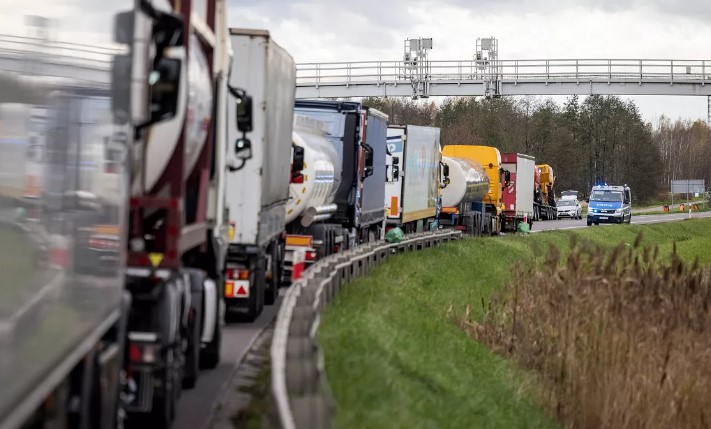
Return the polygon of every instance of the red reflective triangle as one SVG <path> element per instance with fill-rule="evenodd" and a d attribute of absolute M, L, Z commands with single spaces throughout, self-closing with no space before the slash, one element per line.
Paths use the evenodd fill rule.
<path fill-rule="evenodd" d="M 238 290 L 236 295 L 240 296 L 248 294 L 243 286 L 239 286 Z"/>

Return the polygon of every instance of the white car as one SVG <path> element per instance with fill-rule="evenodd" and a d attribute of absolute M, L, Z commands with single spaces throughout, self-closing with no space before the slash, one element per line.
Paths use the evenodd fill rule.
<path fill-rule="evenodd" d="M 577 199 L 572 199 L 562 198 L 557 203 L 557 216 L 560 220 L 560 218 L 582 219 L 582 209 L 580 204 Z"/>

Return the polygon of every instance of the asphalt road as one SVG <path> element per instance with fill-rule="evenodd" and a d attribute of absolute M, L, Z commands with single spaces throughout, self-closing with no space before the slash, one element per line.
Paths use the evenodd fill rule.
<path fill-rule="evenodd" d="M 563 230 L 581 228 L 587 228 L 586 219 L 584 218 L 580 220 L 563 219 L 550 221 L 542 221 L 534 222 L 532 232 L 539 232 L 549 230 Z M 665 222 L 678 221 L 690 218 L 687 212 L 680 214 L 648 215 L 632 215 L 632 224 L 644 224 Z M 711 217 L 711 212 L 691 213 L 691 218 L 700 218 Z M 600 224 L 600 226 L 611 226 L 616 224 Z M 592 225 L 591 228 L 596 226 Z"/>
<path fill-rule="evenodd" d="M 213 370 L 201 371 L 196 387 L 191 390 L 184 390 L 179 402 L 173 429 L 204 429 L 208 427 L 214 411 L 213 407 L 218 403 L 223 391 L 227 388 L 237 366 L 261 330 L 269 324 L 275 317 L 282 300 L 280 296 L 274 305 L 264 307 L 264 311 L 254 323 L 230 324 L 223 326 L 222 349 L 221 363 Z M 281 289 L 281 296 L 285 290 Z"/>
<path fill-rule="evenodd" d="M 275 316 L 281 302 L 281 295 L 275 305 L 266 307 L 263 313 L 255 323 L 249 324 L 232 324 L 224 327 L 222 349 L 222 357 L 220 365 L 214 370 L 202 371 L 195 389 L 184 392 L 179 404 L 173 429 L 207 429 L 213 414 L 215 405 L 220 399 L 228 385 L 240 361 L 260 331 L 272 321 Z M 554 221 L 539 221 L 534 223 L 532 232 L 539 232 L 549 230 L 563 230 L 581 228 L 587 228 L 586 220 L 571 220 L 565 219 Z M 655 215 L 633 216 L 632 224 L 644 224 L 684 220 L 688 218 L 688 214 L 668 214 L 666 215 Z M 692 213 L 692 218 L 711 217 L 711 212 Z M 286 290 L 281 290 L 282 295 Z"/>

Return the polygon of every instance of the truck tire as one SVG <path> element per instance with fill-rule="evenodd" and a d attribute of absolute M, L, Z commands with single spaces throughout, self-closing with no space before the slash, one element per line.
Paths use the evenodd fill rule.
<path fill-rule="evenodd" d="M 280 264 L 278 258 L 278 245 L 276 242 L 271 245 L 269 250 L 270 254 L 270 264 L 271 278 L 265 281 L 265 305 L 273 305 L 276 301 L 279 291 L 279 283 L 280 273 L 278 268 Z"/>
<path fill-rule="evenodd" d="M 172 348 L 167 351 L 166 356 L 165 381 L 160 389 L 162 394 L 154 398 L 153 402 L 153 406 L 148 416 L 149 423 L 151 428 L 160 429 L 169 429 L 175 416 L 175 410 L 177 403 L 178 390 L 176 384 L 178 371 L 175 365 L 174 352 Z"/>
<path fill-rule="evenodd" d="M 289 286 L 290 282 L 283 281 L 284 272 L 285 250 L 285 244 L 283 241 L 279 240 L 277 247 L 278 263 L 278 279 L 281 279 L 278 283 L 279 287 Z"/>
<path fill-rule="evenodd" d="M 196 385 L 199 374 L 199 363 L 203 317 L 204 296 L 204 283 L 207 275 L 204 271 L 196 269 L 188 269 L 190 283 L 191 301 L 190 316 L 187 333 L 188 344 L 186 352 L 184 373 L 182 381 L 182 387 L 186 389 L 192 389 Z"/>
<path fill-rule="evenodd" d="M 201 301 L 190 310 L 193 312 L 188 335 L 190 335 L 188 342 L 188 347 L 185 358 L 185 369 L 182 381 L 182 387 L 186 389 L 191 389 L 195 387 L 199 374 L 200 342 L 201 333 L 202 307 L 203 303 Z"/>
<path fill-rule="evenodd" d="M 220 361 L 221 339 L 221 333 L 222 325 L 220 322 L 218 317 L 215 324 L 215 329 L 212 341 L 206 345 L 207 346 L 200 351 L 200 369 L 212 369 L 216 368 Z"/>
<path fill-rule="evenodd" d="M 245 317 L 246 321 L 250 323 L 255 321 L 261 313 L 264 305 L 266 288 L 265 275 L 265 258 L 257 258 L 253 272 L 253 280 L 250 284 L 254 284 L 253 293 L 251 293 L 248 299 L 247 310 Z"/>
<path fill-rule="evenodd" d="M 224 303 L 223 293 L 219 291 L 217 295 L 215 314 L 215 322 L 212 340 L 204 345 L 200 351 L 199 367 L 202 369 L 214 369 L 220 363 L 221 349 L 221 336 L 223 316 L 220 311 Z M 220 291 L 223 284 L 224 284 L 222 276 L 218 274 L 217 278 L 214 279 L 218 289 Z"/>

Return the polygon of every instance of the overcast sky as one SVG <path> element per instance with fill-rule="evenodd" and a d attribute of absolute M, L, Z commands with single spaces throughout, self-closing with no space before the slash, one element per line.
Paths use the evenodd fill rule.
<path fill-rule="evenodd" d="M 499 59 L 606 58 L 711 59 L 711 0 L 391 0 L 228 0 L 230 8 L 229 26 L 268 29 L 276 41 L 290 52 L 297 62 L 314 62 L 360 60 L 401 60 L 404 38 L 433 37 L 433 45 L 430 60 L 464 60 L 473 58 L 476 37 L 495 36 L 499 41 Z M 645 96 L 634 98 L 646 120 L 654 121 L 660 114 L 687 119 L 706 119 L 707 97 L 667 97 Z"/>

